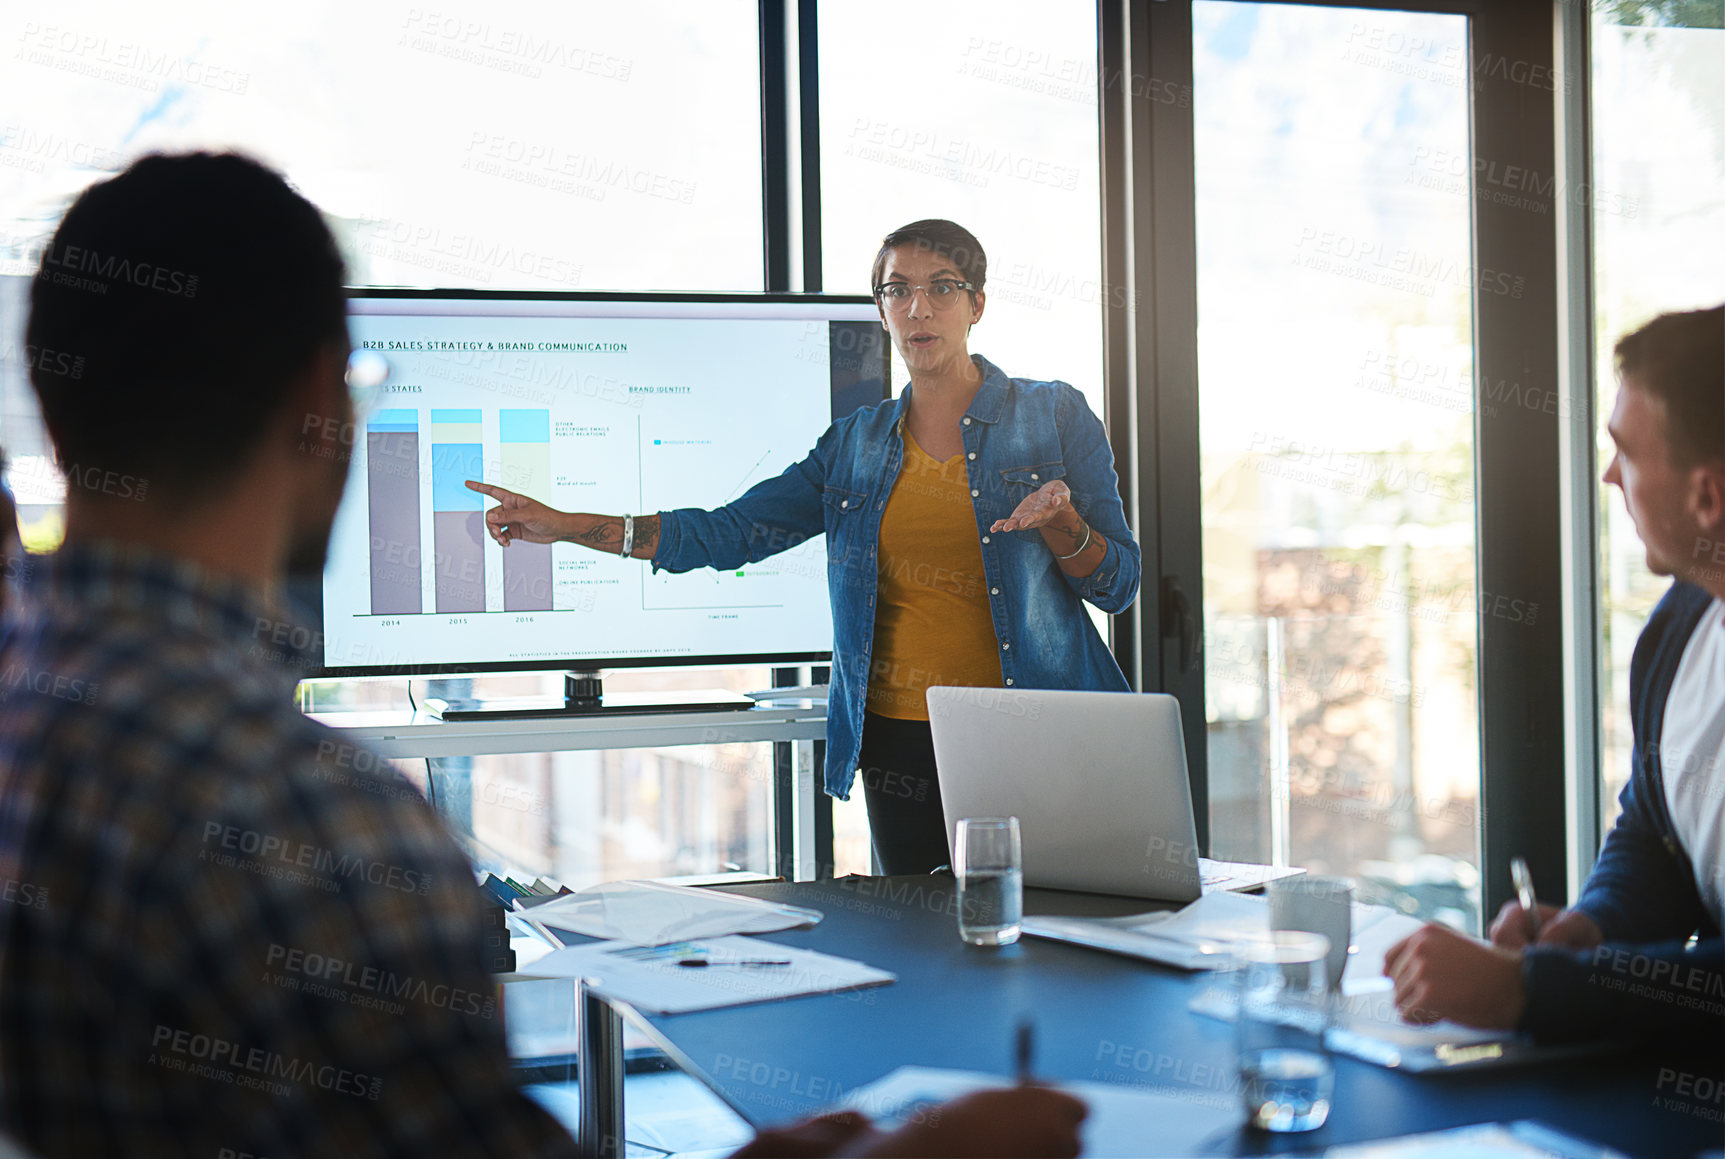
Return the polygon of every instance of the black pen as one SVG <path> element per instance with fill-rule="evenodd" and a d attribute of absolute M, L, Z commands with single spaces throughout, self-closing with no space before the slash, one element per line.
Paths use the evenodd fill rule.
<path fill-rule="evenodd" d="M 683 958 L 676 963 L 681 967 L 721 967 L 725 966 L 754 967 L 787 966 L 793 964 L 788 960 L 711 960 L 704 958 Z"/>
<path fill-rule="evenodd" d="M 1016 1035 L 1016 1062 L 1017 1080 L 1020 1085 L 1033 1084 L 1034 1028 L 1032 1021 L 1027 1017 L 1019 1022 Z"/>

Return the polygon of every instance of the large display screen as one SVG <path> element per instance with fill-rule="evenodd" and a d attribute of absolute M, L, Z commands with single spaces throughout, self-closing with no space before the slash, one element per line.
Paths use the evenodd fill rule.
<path fill-rule="evenodd" d="M 888 397 L 886 343 L 874 306 L 867 298 L 805 295 L 553 295 L 355 290 L 349 328 L 357 355 L 375 369 L 358 411 L 347 490 L 334 525 L 321 592 L 322 676 L 819 660 L 831 653 L 831 623 L 821 536 L 739 571 L 653 572 L 648 564 L 565 543 L 497 545 L 483 529 L 488 499 L 465 485 L 476 478 L 568 511 L 646 514 L 682 507 L 717 508 L 802 458 L 834 418 Z"/>

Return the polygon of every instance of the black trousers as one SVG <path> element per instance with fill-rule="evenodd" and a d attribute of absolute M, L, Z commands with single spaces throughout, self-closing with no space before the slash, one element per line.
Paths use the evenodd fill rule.
<path fill-rule="evenodd" d="M 874 850 L 882 873 L 889 875 L 924 874 L 951 862 L 938 782 L 930 727 L 927 721 L 902 720 L 865 713 L 859 762 Z"/>

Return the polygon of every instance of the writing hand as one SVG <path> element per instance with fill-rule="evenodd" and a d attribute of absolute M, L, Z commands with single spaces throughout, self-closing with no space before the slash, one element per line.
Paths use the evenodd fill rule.
<path fill-rule="evenodd" d="M 1081 1144 L 1078 1127 L 1088 1113 L 1084 1103 L 1070 1095 L 1047 1087 L 1021 1085 L 1010 1088 L 979 1091 L 936 1107 L 896 1131 L 873 1140 L 859 1153 L 865 1156 L 892 1157 L 1006 1159 L 1038 1157 L 1065 1158 L 1078 1155 Z"/>
<path fill-rule="evenodd" d="M 1603 943 L 1603 934 L 1592 918 L 1580 911 L 1541 903 L 1539 907 L 1539 933 L 1536 944 L 1579 949 L 1589 949 Z M 1490 927 L 1491 944 L 1506 950 L 1520 950 L 1535 942 L 1529 937 L 1531 926 L 1528 915 L 1518 902 L 1512 901 L 1504 905 Z"/>
<path fill-rule="evenodd" d="M 1390 948 L 1385 957 L 1384 973 L 1393 980 L 1396 1007 L 1409 1022 L 1424 1024 L 1446 1019 L 1481 1028 L 1510 1029 L 1517 1025 L 1526 1003 L 1521 978 L 1521 955 L 1480 942 L 1441 925 L 1428 924 Z"/>
<path fill-rule="evenodd" d="M 787 1127 L 763 1130 L 747 1145 L 732 1155 L 730 1159 L 810 1159 L 835 1155 L 840 1147 L 856 1148 L 880 1137 L 871 1127 L 867 1118 L 855 1111 L 844 1111 L 811 1118 Z"/>

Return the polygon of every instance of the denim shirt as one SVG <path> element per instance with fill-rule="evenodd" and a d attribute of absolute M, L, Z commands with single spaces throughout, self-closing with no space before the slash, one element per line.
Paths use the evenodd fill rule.
<path fill-rule="evenodd" d="M 1127 691 L 1128 683 L 1081 604 L 1086 599 L 1104 612 L 1116 613 L 1131 605 L 1139 588 L 1141 552 L 1125 521 L 1112 455 L 1103 427 L 1078 391 L 1065 383 L 1010 378 L 979 355 L 972 358 L 985 377 L 962 422 L 962 441 L 1004 685 L 1017 688 Z M 876 615 L 878 542 L 881 518 L 905 457 L 902 427 L 912 388 L 897 398 L 848 415 L 830 426 L 807 457 L 719 509 L 661 511 L 660 539 L 651 566 L 678 573 L 705 566 L 728 570 L 766 558 L 824 532 L 835 631 L 827 725 L 826 790 L 846 800 L 857 771 Z M 993 535 L 989 528 L 1038 488 L 1057 478 L 1067 482 L 1075 508 L 1107 544 L 1105 557 L 1089 577 L 1066 577 L 1037 529 Z"/>

